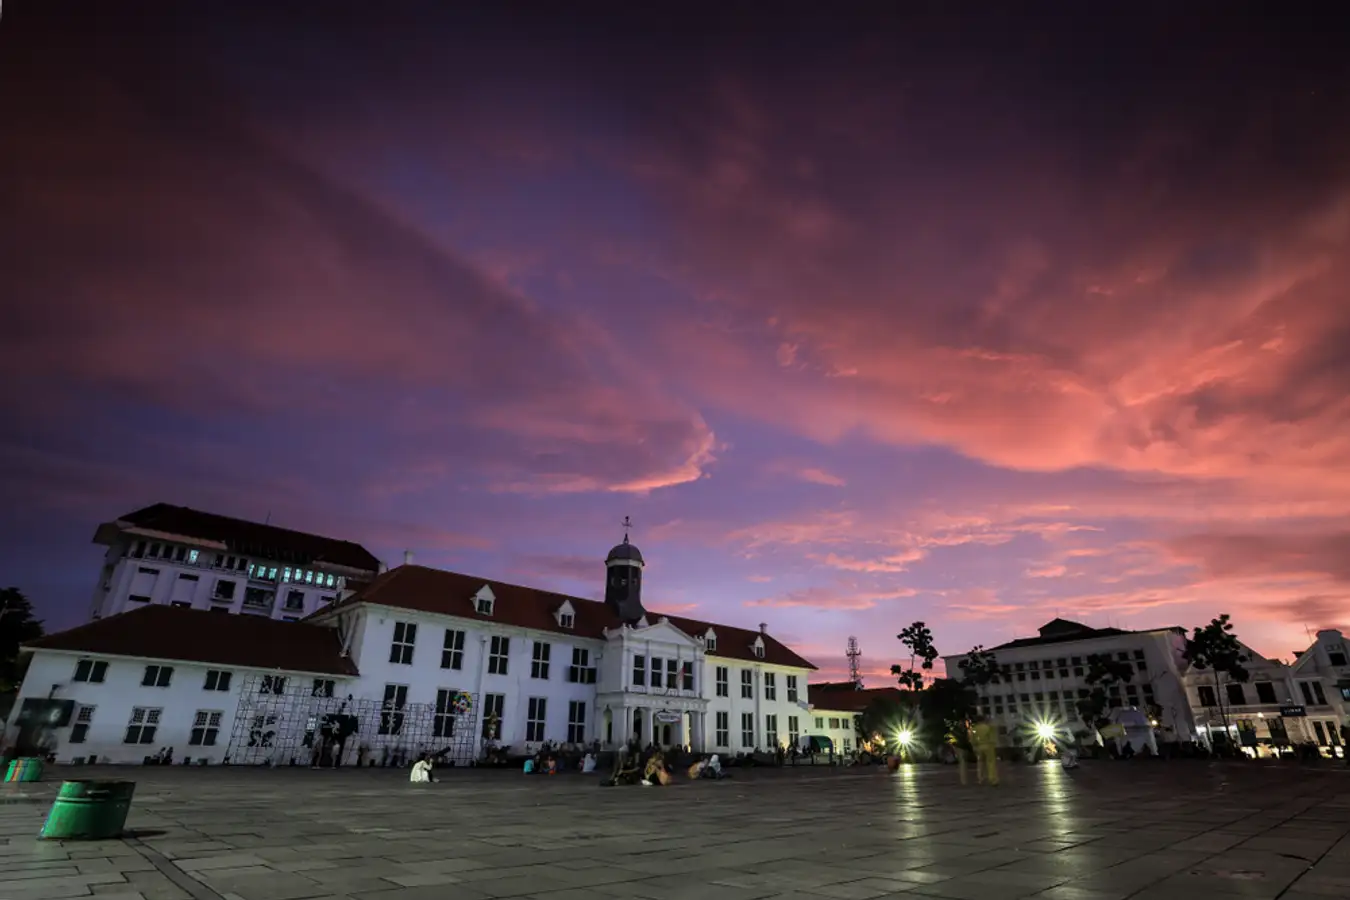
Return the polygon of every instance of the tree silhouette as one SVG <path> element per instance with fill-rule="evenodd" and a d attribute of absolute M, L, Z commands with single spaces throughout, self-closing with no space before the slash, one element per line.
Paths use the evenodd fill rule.
<path fill-rule="evenodd" d="M 26 670 L 26 663 L 19 660 L 20 646 L 43 636 L 42 622 L 34 617 L 31 603 L 25 595 L 15 587 L 0 590 L 0 694 L 14 691 L 19 688 Z"/>
<path fill-rule="evenodd" d="M 1243 664 L 1248 661 L 1249 657 L 1236 636 L 1229 615 L 1224 613 L 1204 626 L 1194 628 L 1192 636 L 1186 639 L 1183 655 L 1195 669 L 1202 671 L 1207 669 L 1212 670 L 1215 696 L 1224 730 L 1225 742 L 1230 740 L 1229 722 L 1222 687 L 1223 675 L 1233 681 L 1244 683 L 1249 680 L 1250 674 Z"/>
<path fill-rule="evenodd" d="M 1108 707 L 1108 692 L 1112 687 L 1131 680 L 1135 671 L 1130 663 L 1113 658 L 1110 654 L 1091 654 L 1086 657 L 1087 672 L 1085 680 L 1090 687 L 1090 695 L 1076 703 L 1076 708 L 1084 723 L 1092 727 L 1099 727 L 1104 723 L 1106 711 Z"/>
<path fill-rule="evenodd" d="M 911 652 L 908 670 L 899 665 L 893 665 L 891 669 L 893 675 L 897 676 L 900 686 L 919 692 L 923 686 L 923 674 L 914 665 L 919 661 L 919 668 L 926 671 L 931 670 L 939 654 L 933 643 L 933 634 L 923 621 L 916 621 L 901 631 L 898 638 Z"/>
<path fill-rule="evenodd" d="M 1001 676 L 1001 670 L 994 653 L 986 651 L 982 645 L 976 645 L 959 664 L 962 674 L 962 681 L 972 685 L 1000 684 Z"/>

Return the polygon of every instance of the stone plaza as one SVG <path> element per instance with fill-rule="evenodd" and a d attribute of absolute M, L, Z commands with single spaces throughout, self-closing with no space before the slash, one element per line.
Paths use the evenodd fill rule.
<path fill-rule="evenodd" d="M 405 771 L 150 767 L 68 770 L 66 777 L 135 779 L 138 785 L 127 833 L 121 841 L 45 843 L 36 838 L 62 772 L 41 783 L 0 785 L 0 900 L 43 900 L 91 896 L 107 900 L 474 900 L 487 898 L 683 900 L 930 898 L 953 900 L 1119 900 L 1136 897 L 1152 900 L 1308 900 L 1350 897 L 1350 769 L 1230 763 L 1136 761 L 1086 764 L 1070 773 L 1052 764 L 1007 767 L 999 787 L 960 785 L 953 767 L 753 770 L 723 781 L 678 782 L 666 788 L 600 788 L 594 775 L 524 776 L 514 771 L 446 770 L 437 784 L 409 785 Z"/>

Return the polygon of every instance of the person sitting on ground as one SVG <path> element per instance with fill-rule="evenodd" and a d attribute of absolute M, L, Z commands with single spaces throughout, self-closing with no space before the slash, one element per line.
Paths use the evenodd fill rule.
<path fill-rule="evenodd" d="M 437 781 L 432 773 L 432 765 L 426 753 L 423 753 L 412 767 L 410 775 L 410 783 L 428 783 Z"/>
<path fill-rule="evenodd" d="M 665 766 L 664 754 L 657 750 L 649 760 L 645 769 L 642 781 L 643 786 L 665 786 L 670 784 L 671 778 Z"/>
<path fill-rule="evenodd" d="M 587 752 L 582 760 L 580 768 L 582 773 L 585 774 L 594 772 L 596 767 L 596 758 L 592 753 Z"/>

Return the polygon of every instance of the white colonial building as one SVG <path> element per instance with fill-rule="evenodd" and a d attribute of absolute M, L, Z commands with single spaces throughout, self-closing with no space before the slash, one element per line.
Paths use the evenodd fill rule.
<path fill-rule="evenodd" d="M 994 720 L 1003 746 L 1030 746 L 1036 723 L 1056 722 L 1079 728 L 1077 701 L 1089 697 L 1091 686 L 1087 684 L 1088 656 L 1103 655 L 1129 666 L 1133 677 L 1108 691 L 1109 705 L 1118 708 L 1134 708 L 1155 714 L 1163 741 L 1195 741 L 1195 724 L 1182 677 L 1185 630 L 1176 627 L 1132 632 L 1114 628 L 1095 628 L 1058 618 L 1040 628 L 1037 637 L 1018 639 L 989 649 L 1000 667 L 1000 683 L 978 687 L 982 712 Z M 959 677 L 966 654 L 943 657 L 949 677 Z"/>
<path fill-rule="evenodd" d="M 1293 747 L 1315 745 L 1324 756 L 1343 755 L 1341 727 L 1346 721 L 1345 700 L 1350 684 L 1340 685 L 1350 672 L 1346 662 L 1344 638 L 1338 630 L 1319 631 L 1316 641 L 1303 653 L 1296 653 L 1293 665 L 1265 657 L 1243 644 L 1248 681 L 1239 683 L 1221 675 L 1217 680 L 1212 670 L 1185 669 L 1184 676 L 1201 740 L 1211 745 L 1222 737 L 1226 721 L 1231 745 L 1242 747 L 1248 755 L 1263 756 L 1290 752 Z"/>
<path fill-rule="evenodd" d="M 757 631 L 646 612 L 641 602 L 642 556 L 626 538 L 605 559 L 606 600 L 599 602 L 408 564 L 380 574 L 362 588 L 295 623 L 261 616 L 218 616 L 153 596 L 130 610 L 30 644 L 33 659 L 12 718 L 46 725 L 44 739 L 59 761 L 138 762 L 162 748 L 173 747 L 176 761 L 299 764 L 331 759 L 372 764 L 429 751 L 462 763 L 480 757 L 486 742 L 525 751 L 545 742 L 615 746 L 628 740 L 731 754 L 786 746 L 809 728 L 806 683 L 813 666 L 767 633 L 764 625 Z M 335 735 L 350 722 L 342 747 L 325 746 L 325 736 Z"/>
<path fill-rule="evenodd" d="M 1091 627 L 1057 618 L 1040 629 L 1038 637 L 1019 639 L 990 649 L 1000 669 L 999 683 L 978 687 L 982 712 L 994 719 L 1004 746 L 1030 746 L 1036 723 L 1057 722 L 1081 729 L 1076 703 L 1090 694 L 1088 657 L 1101 654 L 1132 668 L 1131 678 L 1108 689 L 1108 705 L 1113 709 L 1138 709 L 1156 722 L 1157 741 L 1213 745 L 1221 739 L 1226 715 L 1231 744 L 1246 747 L 1249 754 L 1265 755 L 1277 747 L 1315 745 L 1324 756 L 1343 756 L 1341 731 L 1350 701 L 1350 677 L 1344 637 L 1337 631 L 1319 631 L 1316 642 L 1291 665 L 1265 657 L 1244 646 L 1249 681 L 1240 683 L 1221 677 L 1216 685 L 1213 670 L 1197 670 L 1184 656 L 1186 631 L 1179 627 L 1137 631 Z M 964 655 L 944 657 L 947 673 L 959 678 Z"/>
<path fill-rule="evenodd" d="M 345 592 L 371 582 L 384 568 L 379 560 L 358 544 L 159 503 L 98 526 L 93 541 L 108 548 L 91 604 L 91 619 L 103 618 L 145 605 L 159 604 L 224 613 L 246 613 L 295 621 L 339 599 Z"/>

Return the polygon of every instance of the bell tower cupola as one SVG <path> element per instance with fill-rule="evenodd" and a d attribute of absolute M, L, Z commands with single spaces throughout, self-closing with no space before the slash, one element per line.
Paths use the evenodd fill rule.
<path fill-rule="evenodd" d="M 605 561 L 606 577 L 605 602 L 625 624 L 637 623 L 645 614 L 641 599 L 641 584 L 644 561 L 641 553 L 637 547 L 630 543 L 629 535 L 632 525 L 629 517 L 625 517 L 623 524 L 625 531 L 623 541 L 611 549 Z"/>

